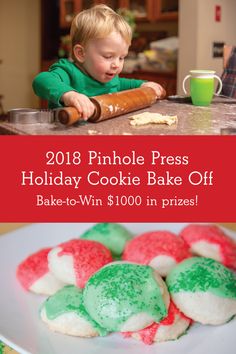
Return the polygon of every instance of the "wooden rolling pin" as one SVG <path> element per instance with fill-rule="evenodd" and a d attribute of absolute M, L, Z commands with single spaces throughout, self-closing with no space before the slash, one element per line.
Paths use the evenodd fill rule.
<path fill-rule="evenodd" d="M 150 106 L 156 102 L 157 97 L 155 92 L 152 88 L 148 87 L 138 88 L 114 93 L 91 97 L 90 99 L 93 103 L 95 107 L 95 110 L 93 114 L 88 120 L 93 122 L 97 122 L 118 116 L 124 114 Z M 65 107 L 57 110 L 57 117 L 62 124 L 69 125 L 73 124 L 81 119 L 81 114 L 73 107 Z"/>

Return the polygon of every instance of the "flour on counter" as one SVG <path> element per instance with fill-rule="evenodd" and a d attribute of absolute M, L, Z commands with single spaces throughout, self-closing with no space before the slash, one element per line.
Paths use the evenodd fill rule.
<path fill-rule="evenodd" d="M 164 124 L 171 125 L 177 123 L 177 116 L 161 115 L 163 114 L 149 112 L 146 112 L 142 113 L 128 117 L 131 119 L 130 122 L 131 125 L 136 126 L 144 125 L 149 124 Z"/>
<path fill-rule="evenodd" d="M 100 134 L 95 130 L 89 129 L 88 132 L 89 135 L 95 135 Z"/>

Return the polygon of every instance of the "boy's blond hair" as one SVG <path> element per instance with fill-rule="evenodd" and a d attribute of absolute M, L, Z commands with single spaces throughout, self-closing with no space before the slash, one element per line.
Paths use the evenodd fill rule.
<path fill-rule="evenodd" d="M 118 14 L 109 7 L 101 4 L 92 7 L 77 14 L 73 20 L 70 33 L 71 39 L 72 51 L 73 53 L 73 47 L 77 44 L 84 46 L 92 39 L 104 38 L 108 36 L 112 31 L 117 31 L 127 43 L 129 45 L 131 44 L 132 36 L 132 31 L 128 23 L 125 21 L 123 17 Z"/>

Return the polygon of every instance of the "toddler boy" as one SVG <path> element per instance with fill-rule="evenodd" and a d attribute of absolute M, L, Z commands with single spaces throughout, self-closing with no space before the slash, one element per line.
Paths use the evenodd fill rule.
<path fill-rule="evenodd" d="M 71 59 L 61 59 L 50 67 L 48 72 L 42 72 L 37 75 L 33 82 L 33 87 L 35 94 L 44 99 L 48 100 L 49 108 L 55 108 L 63 106 L 73 106 L 82 114 L 82 118 L 86 120 L 94 113 L 94 106 L 88 97 L 131 89 L 146 86 L 152 87 L 155 91 L 158 99 L 164 96 L 165 92 L 162 86 L 154 82 L 146 82 L 142 80 L 120 78 L 119 75 L 123 68 L 125 56 L 127 56 L 132 37 L 132 32 L 130 27 L 126 21 L 118 14 L 106 5 L 98 5 L 86 10 L 80 12 L 73 20 L 70 33 L 71 39 Z"/>

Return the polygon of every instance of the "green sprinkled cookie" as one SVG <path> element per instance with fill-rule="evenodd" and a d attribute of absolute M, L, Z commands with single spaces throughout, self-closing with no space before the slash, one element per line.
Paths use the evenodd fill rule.
<path fill-rule="evenodd" d="M 187 316 L 194 320 L 204 324 L 211 324 L 215 325 L 227 322 L 230 318 L 236 314 L 236 277 L 234 273 L 218 262 L 210 258 L 198 257 L 192 257 L 180 263 L 171 271 L 166 280 L 169 291 L 174 302 L 181 311 Z"/>
<path fill-rule="evenodd" d="M 94 274 L 88 281 L 84 290 L 83 298 L 85 308 L 89 314 L 100 326 L 105 328 L 109 331 L 135 331 L 143 328 L 149 325 L 153 322 L 158 322 L 166 317 L 169 304 L 169 295 L 164 282 L 155 270 L 149 266 L 123 262 L 114 262 L 104 267 Z"/>
<path fill-rule="evenodd" d="M 48 325 L 51 330 L 62 333 L 75 336 L 86 337 L 92 337 L 102 335 L 102 336 L 107 334 L 107 331 L 96 323 L 89 315 L 85 309 L 82 301 L 83 299 L 82 290 L 77 287 L 73 285 L 67 285 L 56 293 L 48 298 L 41 307 L 40 312 L 41 319 Z"/>
<path fill-rule="evenodd" d="M 126 242 L 132 239 L 132 234 L 123 226 L 119 224 L 113 223 L 99 223 L 94 226 L 82 234 L 80 238 L 85 239 L 97 241 L 104 245 L 112 252 L 113 256 L 117 257 L 121 256 L 125 246 Z"/>

